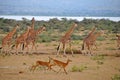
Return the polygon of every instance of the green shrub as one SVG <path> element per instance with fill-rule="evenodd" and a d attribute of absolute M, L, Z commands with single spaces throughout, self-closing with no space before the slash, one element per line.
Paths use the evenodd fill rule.
<path fill-rule="evenodd" d="M 117 50 L 115 48 L 111 47 L 107 47 L 106 50 Z"/>
<path fill-rule="evenodd" d="M 91 59 L 94 60 L 103 60 L 104 59 L 104 55 L 95 55 L 97 56 L 92 56 Z"/>
<path fill-rule="evenodd" d="M 120 80 L 120 75 L 116 74 L 112 77 L 112 80 Z"/>
<path fill-rule="evenodd" d="M 81 72 L 86 69 L 87 69 L 87 66 L 83 65 L 79 66 L 74 66 L 76 65 L 73 66 L 71 71 L 74 72 Z"/>
<path fill-rule="evenodd" d="M 78 35 L 73 35 L 71 36 L 72 40 L 83 40 L 83 37 Z"/>
<path fill-rule="evenodd" d="M 97 63 L 97 64 L 101 65 L 104 64 L 103 61 L 98 60 Z"/>
<path fill-rule="evenodd" d="M 103 36 L 99 37 L 96 39 L 99 41 L 104 41 L 105 39 L 105 37 L 101 37 Z"/>

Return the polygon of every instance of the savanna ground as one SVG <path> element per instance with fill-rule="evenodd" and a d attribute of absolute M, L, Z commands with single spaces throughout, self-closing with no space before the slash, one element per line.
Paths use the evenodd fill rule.
<path fill-rule="evenodd" d="M 16 54 L 10 55 L 3 55 L 3 53 L 0 53 L 0 80 L 120 80 L 120 50 L 118 50 L 116 40 L 107 38 L 107 39 L 99 41 L 97 41 L 97 43 L 98 49 L 93 52 L 94 53 L 97 55 L 92 56 L 80 54 L 79 50 L 81 49 L 82 44 L 82 40 L 73 41 L 73 48 L 76 53 L 77 51 L 77 54 L 74 54 L 74 57 L 71 56 L 71 54 L 67 54 L 67 57 L 63 57 L 61 54 L 61 57 L 56 57 L 55 52 L 56 54 L 56 48 L 58 44 L 58 42 L 40 43 L 37 44 L 37 51 L 32 50 L 32 52 L 40 53 L 42 54 L 28 54 L 22 55 L 24 54 L 14 55 Z M 29 69 L 37 60 L 48 61 L 48 56 L 62 61 L 65 62 L 68 58 L 72 60 L 66 68 L 68 74 L 66 75 L 63 70 L 59 73 L 54 72 L 49 70 L 45 70 L 44 68 L 38 68 L 33 72 L 32 73 Z M 53 67 L 57 72 L 59 69 L 60 68 L 56 66 L 57 67 Z M 30 49 L 29 51 L 31 51 Z"/>

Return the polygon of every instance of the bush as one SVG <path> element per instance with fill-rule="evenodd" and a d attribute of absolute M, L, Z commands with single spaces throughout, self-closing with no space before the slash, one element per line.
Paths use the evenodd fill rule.
<path fill-rule="evenodd" d="M 104 55 L 97 55 L 90 58 L 93 60 L 103 60 L 104 59 Z"/>
<path fill-rule="evenodd" d="M 103 61 L 98 60 L 97 63 L 97 64 L 101 65 L 104 64 Z"/>
<path fill-rule="evenodd" d="M 83 40 L 83 37 L 82 37 L 78 35 L 73 35 L 71 36 L 73 40 Z"/>
<path fill-rule="evenodd" d="M 98 37 L 97 40 L 100 41 L 104 41 L 105 39 L 105 37 Z"/>
<path fill-rule="evenodd" d="M 80 66 L 74 66 L 76 65 L 73 66 L 71 71 L 74 72 L 81 72 L 86 69 L 87 69 L 87 66 L 82 65 Z"/>
<path fill-rule="evenodd" d="M 98 60 L 96 62 L 97 64 L 102 65 L 103 64 L 104 56 L 105 55 L 99 55 L 91 57 L 92 60 Z"/>
<path fill-rule="evenodd" d="M 112 77 L 112 80 L 120 80 L 120 75 L 116 74 Z"/>

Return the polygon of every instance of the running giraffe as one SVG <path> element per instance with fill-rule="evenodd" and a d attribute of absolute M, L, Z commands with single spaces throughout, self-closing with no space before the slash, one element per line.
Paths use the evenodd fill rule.
<path fill-rule="evenodd" d="M 18 47 L 19 45 L 22 46 L 20 45 L 25 44 L 25 40 L 27 39 L 29 32 L 29 30 L 32 28 L 28 26 L 26 32 L 22 34 L 17 38 L 15 44 L 16 48 L 16 52 L 18 55 Z"/>
<path fill-rule="evenodd" d="M 96 29 L 94 26 L 92 30 L 88 35 L 88 36 L 84 38 L 82 48 L 82 50 L 84 50 L 84 46 L 86 42 L 89 42 L 89 37 L 90 39 L 92 35 L 93 36 Z"/>
<path fill-rule="evenodd" d="M 2 45 L 3 51 L 9 50 L 7 51 L 9 51 L 12 40 L 13 37 L 16 32 L 17 28 L 18 30 L 19 25 L 17 24 L 15 28 L 5 36 L 2 40 Z M 6 45 L 8 47 L 9 48 L 5 50 Z"/>
<path fill-rule="evenodd" d="M 57 49 L 57 57 L 59 54 L 60 49 L 61 45 L 61 42 L 63 44 L 63 48 L 64 52 L 63 56 L 67 57 L 66 56 L 66 43 L 69 43 L 70 49 L 73 57 L 73 54 L 71 42 L 71 35 L 76 27 L 77 27 L 77 24 L 75 22 L 74 24 L 65 34 L 60 40 L 60 42 Z"/>
<path fill-rule="evenodd" d="M 88 37 L 83 40 L 82 50 L 84 50 L 84 46 L 86 45 L 88 52 L 86 53 L 90 53 L 92 55 L 91 47 L 94 45 L 96 48 L 97 49 L 96 43 L 96 39 L 103 34 L 103 31 L 97 32 L 95 34 L 94 30 L 91 31 L 93 31 L 91 36 Z M 93 32 L 94 32 L 94 33 L 93 34 Z"/>
<path fill-rule="evenodd" d="M 34 32 L 32 32 L 32 34 L 27 37 L 25 47 L 28 47 L 29 44 L 32 43 L 32 50 L 34 47 L 36 51 L 37 50 L 35 44 L 37 37 L 37 35 L 41 33 L 41 32 L 46 30 L 47 29 L 43 26 L 44 27 L 40 27 L 38 30 L 34 30 Z M 27 50 L 28 52 L 28 49 Z"/>

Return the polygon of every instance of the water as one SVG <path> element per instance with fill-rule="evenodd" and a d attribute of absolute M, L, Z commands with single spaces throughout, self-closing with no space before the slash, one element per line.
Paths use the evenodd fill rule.
<path fill-rule="evenodd" d="M 70 19 L 79 20 L 77 21 L 82 21 L 84 18 L 89 19 L 108 19 L 114 21 L 120 21 L 120 17 L 77 17 L 65 16 L 20 16 L 6 15 L 0 15 L 0 18 L 10 19 L 21 20 L 23 19 L 21 18 L 25 18 L 29 20 L 30 20 L 34 17 L 36 21 L 37 19 L 38 21 L 42 20 L 47 21 L 51 19 L 56 18 L 60 20 L 63 18 L 65 18 L 69 20 Z"/>

